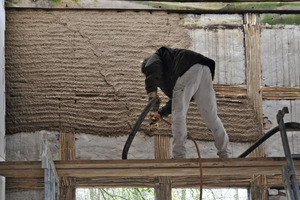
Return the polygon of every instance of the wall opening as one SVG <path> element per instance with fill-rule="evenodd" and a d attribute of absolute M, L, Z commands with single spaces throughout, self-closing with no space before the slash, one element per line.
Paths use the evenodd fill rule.
<path fill-rule="evenodd" d="M 108 199 L 115 200 L 133 200 L 131 199 L 140 200 L 155 200 L 155 193 L 154 188 L 77 188 L 76 191 L 76 200 L 104 200 Z M 203 188 L 203 200 L 250 200 L 249 190 L 246 188 Z M 196 188 L 172 188 L 172 200 L 199 200 L 200 194 L 200 190 Z"/>

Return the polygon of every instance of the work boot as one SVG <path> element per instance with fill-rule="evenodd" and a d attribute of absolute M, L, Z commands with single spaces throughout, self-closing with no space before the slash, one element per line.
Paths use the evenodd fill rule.
<path fill-rule="evenodd" d="M 220 157 L 218 158 L 229 158 L 229 154 L 227 152 L 221 152 L 223 153 L 218 153 L 216 154 Z"/>

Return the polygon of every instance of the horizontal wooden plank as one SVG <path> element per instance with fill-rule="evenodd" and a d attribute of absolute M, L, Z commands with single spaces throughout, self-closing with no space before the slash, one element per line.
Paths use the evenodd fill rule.
<path fill-rule="evenodd" d="M 247 96 L 247 90 L 245 85 L 238 85 L 220 84 L 214 84 L 214 88 L 216 93 L 216 96 L 219 98 L 246 98 Z"/>
<path fill-rule="evenodd" d="M 197 159 L 174 159 L 172 160 L 85 160 L 63 161 L 56 161 L 55 164 L 57 172 L 60 177 L 68 176 L 86 178 L 91 177 L 112 176 L 133 177 L 150 176 L 148 177 L 163 176 L 194 176 L 199 175 L 198 163 Z M 202 159 L 203 172 L 205 176 L 217 175 L 232 176 L 240 176 L 245 175 L 250 176 L 256 174 L 264 174 L 268 175 L 281 173 L 281 167 L 286 164 L 283 158 L 232 158 L 228 159 Z M 37 167 L 38 162 L 25 162 L 0 162 L 0 175 L 8 177 L 28 177 L 37 178 L 43 176 L 43 170 Z M 300 168 L 300 161 L 295 161 L 296 165 L 296 168 Z"/>
<path fill-rule="evenodd" d="M 86 178 L 76 178 L 76 188 L 106 187 L 155 187 L 159 182 L 157 177 L 120 177 L 102 176 L 104 177 Z M 248 176 L 204 176 L 203 179 L 204 187 L 249 187 L 251 183 L 252 177 Z M 32 189 L 44 189 L 44 181 L 43 176 L 39 178 L 6 178 L 6 190 L 18 190 L 23 189 L 27 190 Z M 172 179 L 172 188 L 188 188 L 199 187 L 199 176 L 173 176 Z M 267 175 L 267 187 L 283 187 L 282 177 L 281 173 L 277 175 Z M 300 178 L 299 174 L 296 179 Z"/>
<path fill-rule="evenodd" d="M 38 2 L 32 2 L 28 3 L 21 1 L 8 2 L 6 5 L 6 9 L 13 8 L 19 8 L 23 9 L 27 8 L 44 9 L 59 9 L 68 10 L 73 9 L 80 10 L 84 9 L 95 10 L 105 10 L 109 9 L 126 10 L 132 10 L 139 11 L 143 10 L 152 11 L 164 11 L 182 13 L 246 13 L 251 12 L 264 13 L 268 12 L 277 13 L 297 13 L 300 9 L 300 5 L 299 1 L 293 1 L 295 0 L 288 1 L 286 0 L 273 2 L 273 0 L 265 0 L 269 2 L 259 2 L 251 0 L 234 0 L 231 2 L 208 1 L 204 2 L 179 2 L 157 1 L 112 1 L 108 2 L 96 1 L 90 4 L 86 4 L 82 1 L 78 0 L 75 4 L 71 2 L 67 3 L 63 2 L 44 4 L 43 5 Z"/>
<path fill-rule="evenodd" d="M 282 86 L 280 87 L 263 87 L 262 90 L 263 99 L 271 99 L 278 100 L 282 99 L 291 100 L 300 99 L 300 87 L 288 87 Z"/>
<path fill-rule="evenodd" d="M 154 187 L 158 181 L 157 176 L 167 176 L 172 177 L 172 183 L 173 187 L 190 187 L 197 186 L 199 178 L 199 169 L 197 159 L 172 159 L 168 160 L 85 160 L 63 161 L 56 161 L 55 164 L 59 177 L 76 177 L 76 187 L 119 187 L 123 186 L 132 187 L 137 187 L 141 186 Z M 283 158 L 240 158 L 218 159 L 211 159 L 207 158 L 202 160 L 204 184 L 207 187 L 248 187 L 253 176 L 264 174 L 268 177 L 268 186 L 282 186 L 281 175 L 281 167 L 287 163 Z M 41 162 L 31 162 L 22 161 L 18 162 L 0 162 L 0 175 L 7 177 L 7 189 L 16 189 L 41 188 L 43 180 L 43 171 L 41 168 Z M 300 160 L 294 160 L 296 170 L 300 173 Z M 40 168 L 37 167 L 39 164 Z"/>

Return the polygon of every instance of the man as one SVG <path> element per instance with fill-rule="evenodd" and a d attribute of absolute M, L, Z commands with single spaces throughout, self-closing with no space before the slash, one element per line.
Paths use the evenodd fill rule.
<path fill-rule="evenodd" d="M 160 101 L 153 107 L 152 112 L 157 112 L 160 116 L 165 117 L 172 113 L 173 152 L 173 158 L 186 158 L 186 151 L 185 144 L 187 137 L 187 133 L 186 116 L 189 105 L 192 98 L 194 99 L 208 128 L 212 131 L 215 140 L 215 144 L 220 158 L 227 158 L 229 153 L 227 146 L 229 141 L 228 136 L 221 121 L 217 115 L 217 107 L 215 93 L 212 81 L 214 77 L 215 63 L 214 61 L 198 53 L 189 50 L 181 49 L 176 49 L 165 47 L 161 47 L 151 56 L 142 62 L 142 71 L 145 75 L 145 87 L 150 100 L 153 98 L 158 97 L 157 88 L 159 87 L 170 99 L 165 106 L 159 109 Z"/>

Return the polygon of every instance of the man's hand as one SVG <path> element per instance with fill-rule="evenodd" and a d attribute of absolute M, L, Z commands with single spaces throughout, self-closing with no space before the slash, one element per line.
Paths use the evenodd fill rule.
<path fill-rule="evenodd" d="M 153 106 L 151 111 L 154 112 L 158 112 L 158 111 L 160 104 L 161 101 L 157 93 L 158 92 L 153 91 L 155 92 L 152 92 L 148 93 L 149 101 L 154 98 L 158 98 L 158 99 L 157 103 Z"/>

